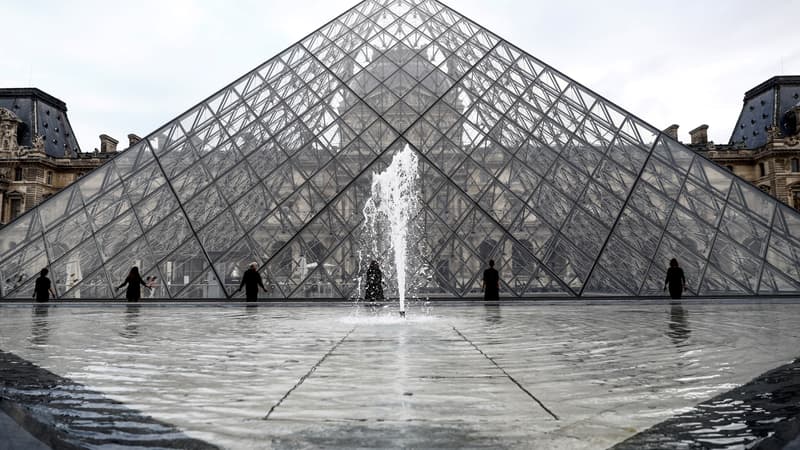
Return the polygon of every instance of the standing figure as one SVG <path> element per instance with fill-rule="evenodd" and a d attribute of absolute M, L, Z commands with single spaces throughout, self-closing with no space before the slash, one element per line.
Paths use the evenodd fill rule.
<path fill-rule="evenodd" d="M 33 296 L 37 302 L 46 302 L 49 300 L 49 296 L 52 295 L 54 299 L 56 297 L 55 292 L 52 287 L 51 282 L 47 276 L 49 272 L 48 268 L 43 268 L 40 273 L 40 277 L 36 278 Z"/>
<path fill-rule="evenodd" d="M 366 275 L 366 282 L 367 280 L 365 295 L 365 301 L 373 303 L 383 301 L 384 298 L 382 280 L 382 273 L 379 264 L 376 260 L 372 260 L 368 268 Z"/>
<path fill-rule="evenodd" d="M 494 268 L 495 260 L 489 260 L 489 268 L 484 271 L 482 285 L 482 289 L 484 292 L 484 300 L 499 300 L 499 272 Z"/>
<path fill-rule="evenodd" d="M 679 266 L 677 259 L 674 258 L 670 260 L 670 266 L 667 271 L 665 280 L 664 291 L 668 288 L 672 299 L 680 299 L 683 291 L 686 290 L 686 282 L 683 270 Z"/>
<path fill-rule="evenodd" d="M 240 287 L 233 293 L 238 293 L 245 286 L 246 298 L 248 302 L 253 302 L 257 301 L 258 291 L 258 287 L 260 286 L 264 292 L 268 292 L 263 283 L 260 275 L 257 270 L 257 262 L 252 262 L 242 276 Z"/>
<path fill-rule="evenodd" d="M 144 286 L 151 289 L 141 277 L 137 266 L 133 266 L 130 271 L 124 282 L 116 288 L 118 290 L 127 285 L 126 298 L 129 302 L 137 302 L 141 297 L 141 290 L 140 286 Z"/>

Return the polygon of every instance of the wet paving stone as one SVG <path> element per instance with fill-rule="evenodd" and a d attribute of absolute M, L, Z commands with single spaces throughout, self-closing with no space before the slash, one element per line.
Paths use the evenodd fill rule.
<path fill-rule="evenodd" d="M 782 448 L 799 434 L 796 421 L 800 414 L 800 359 L 763 374 L 746 384 L 701 403 L 690 410 L 655 426 L 613 447 L 614 450 L 656 449 L 714 448 Z M 781 433 L 775 436 L 780 427 Z"/>
<path fill-rule="evenodd" d="M 54 448 L 67 449 L 114 447 L 164 448 L 210 450 L 218 447 L 199 440 L 190 438 L 171 425 L 158 421 L 71 380 L 61 377 L 11 353 L 0 351 L 0 408 L 24 427 L 42 442 Z"/>
<path fill-rule="evenodd" d="M 790 302 L 664 302 L 586 303 L 560 302 L 552 304 L 453 305 L 409 308 L 407 321 L 394 314 L 357 314 L 350 307 L 318 306 L 162 305 L 0 305 L 0 349 L 58 378 L 60 384 L 36 383 L 3 389 L 0 396 L 33 405 L 45 398 L 56 428 L 86 427 L 71 435 L 88 442 L 101 433 L 126 439 L 138 433 L 173 433 L 221 448 L 538 448 L 605 449 L 639 437 L 680 417 L 689 417 L 707 403 L 731 422 L 719 425 L 732 449 L 765 436 L 771 424 L 741 426 L 739 412 L 752 403 L 719 397 L 798 357 L 800 303 Z M 704 435 L 672 433 L 670 442 L 703 444 Z M 779 404 L 782 390 L 752 405 L 759 414 L 767 403 Z M 3 381 L 29 379 L 24 373 L 4 372 Z M 129 414 L 138 419 L 104 420 L 105 415 Z"/>

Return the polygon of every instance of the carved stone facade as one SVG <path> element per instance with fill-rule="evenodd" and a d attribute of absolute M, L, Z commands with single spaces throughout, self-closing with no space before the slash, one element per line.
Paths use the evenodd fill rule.
<path fill-rule="evenodd" d="M 34 133 L 30 137 L 28 145 L 20 134 L 20 129 L 32 130 L 37 128 L 19 118 L 17 114 L 8 108 L 0 107 L 0 226 L 5 225 L 18 216 L 37 205 L 77 179 L 107 161 L 109 157 L 116 153 L 116 148 L 109 148 L 109 152 L 83 153 L 72 148 L 63 152 L 63 156 L 53 156 L 45 150 L 46 141 L 44 136 Z M 53 114 L 66 119 L 66 108 L 53 110 Z"/>
<path fill-rule="evenodd" d="M 800 210 L 800 76 L 777 76 L 748 91 L 745 95 L 743 108 L 729 143 L 720 145 L 707 140 L 707 125 L 701 125 L 690 132 L 691 144 L 687 145 L 702 154 L 790 206 Z M 677 125 L 673 125 L 664 131 L 677 140 Z"/>

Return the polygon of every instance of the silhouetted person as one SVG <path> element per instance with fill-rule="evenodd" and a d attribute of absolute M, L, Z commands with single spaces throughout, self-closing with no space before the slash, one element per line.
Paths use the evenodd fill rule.
<path fill-rule="evenodd" d="M 119 286 L 117 288 L 118 290 L 127 285 L 126 295 L 126 299 L 133 302 L 138 301 L 141 297 L 141 286 L 146 286 L 149 290 L 150 288 L 141 277 L 137 266 L 133 266 L 124 282 Z"/>
<path fill-rule="evenodd" d="M 52 293 L 53 299 L 56 296 L 51 284 L 51 282 L 47 276 L 49 272 L 48 268 L 43 268 L 40 273 L 40 277 L 35 280 L 35 285 L 34 289 L 33 296 L 37 302 L 47 302 L 49 299 L 49 297 Z"/>
<path fill-rule="evenodd" d="M 257 301 L 258 293 L 258 287 L 260 286 L 265 293 L 268 290 L 265 288 L 261 277 L 257 270 L 257 262 L 252 262 L 247 270 L 243 274 L 239 288 L 234 293 L 241 291 L 242 287 L 245 287 L 246 298 L 248 302 Z"/>
<path fill-rule="evenodd" d="M 366 275 L 366 282 L 365 301 L 373 303 L 383 301 L 384 297 L 383 290 L 382 273 L 378 261 L 372 260 L 368 268 Z"/>
<path fill-rule="evenodd" d="M 672 299 L 680 299 L 683 292 L 686 288 L 686 282 L 683 270 L 679 267 L 678 262 L 675 258 L 670 260 L 670 266 L 667 271 L 665 282 L 664 291 L 668 288 Z"/>
<path fill-rule="evenodd" d="M 484 300 L 499 300 L 499 272 L 494 268 L 495 260 L 489 260 L 489 268 L 484 271 L 482 284 L 481 288 L 484 292 Z"/>

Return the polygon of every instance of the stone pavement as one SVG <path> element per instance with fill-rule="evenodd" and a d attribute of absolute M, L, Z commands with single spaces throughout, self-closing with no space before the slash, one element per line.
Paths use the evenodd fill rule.
<path fill-rule="evenodd" d="M 758 439 L 747 444 L 748 448 L 759 450 L 783 449 L 795 441 L 795 446 L 800 431 L 800 358 L 793 362 L 767 372 L 748 383 L 703 402 L 688 411 L 665 421 L 613 447 L 613 450 L 662 450 L 692 448 L 720 448 L 738 442 L 744 428 Z"/>
<path fill-rule="evenodd" d="M 43 433 L 76 445 L 222 448 L 526 448 L 603 449 L 657 436 L 692 448 L 761 445 L 766 450 L 794 445 L 792 411 L 796 372 L 785 364 L 798 356 L 800 304 L 625 303 L 621 304 L 478 305 L 410 309 L 408 320 L 399 320 L 396 314 L 360 315 L 339 307 L 114 305 L 0 306 L 0 395 L 29 411 L 34 423 L 49 425 L 56 433 Z M 692 412 L 716 410 L 712 427 L 685 431 L 675 418 L 698 419 Z M 769 382 L 749 383 L 764 373 Z"/>
<path fill-rule="evenodd" d="M 0 450 L 47 450 L 51 448 L 35 438 L 0 408 Z"/>
<path fill-rule="evenodd" d="M 219 448 L 205 442 L 187 437 L 173 426 L 156 420 L 107 397 L 102 393 L 93 391 L 78 383 L 55 374 L 11 353 L 0 350 L 0 408 L 16 418 L 17 422 L 7 415 L 3 417 L 12 422 L 7 427 L 13 440 L 23 444 L 33 438 L 21 426 L 12 426 L 19 422 L 38 439 L 58 449 L 79 449 L 88 446 L 98 447 L 115 445 L 123 442 L 141 447 L 210 450 Z M 33 444 L 46 448 L 40 441 Z"/>

